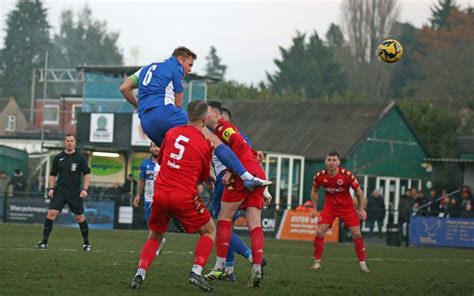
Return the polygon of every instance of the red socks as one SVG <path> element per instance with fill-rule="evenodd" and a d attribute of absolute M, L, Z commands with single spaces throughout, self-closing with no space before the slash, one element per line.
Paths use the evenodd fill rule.
<path fill-rule="evenodd" d="M 229 247 L 232 235 L 232 223 L 229 221 L 223 220 L 219 220 L 218 223 L 217 231 L 216 248 L 216 256 L 218 257 L 225 258 Z"/>
<path fill-rule="evenodd" d="M 353 240 L 354 242 L 355 251 L 360 262 L 361 261 L 366 261 L 366 256 L 365 245 L 363 240 L 362 237 L 360 237 Z"/>
<path fill-rule="evenodd" d="M 256 264 L 261 265 L 262 261 L 264 246 L 265 244 L 263 232 L 261 227 L 256 227 L 250 231 L 251 239 L 252 261 L 253 264 Z"/>
<path fill-rule="evenodd" d="M 203 267 L 206 265 L 207 261 L 211 254 L 214 241 L 209 237 L 204 235 L 200 237 L 196 246 L 194 264 Z"/>
<path fill-rule="evenodd" d="M 324 250 L 324 237 L 322 238 L 316 236 L 313 242 L 313 251 L 314 259 L 317 260 L 321 260 L 322 254 Z"/>
<path fill-rule="evenodd" d="M 141 251 L 139 265 L 138 263 L 138 268 L 141 268 L 145 270 L 150 266 L 156 256 L 156 251 L 158 250 L 160 242 L 156 239 L 148 239 L 143 246 Z"/>

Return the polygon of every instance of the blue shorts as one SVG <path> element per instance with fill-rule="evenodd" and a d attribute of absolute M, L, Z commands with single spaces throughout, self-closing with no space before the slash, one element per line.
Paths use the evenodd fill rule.
<path fill-rule="evenodd" d="M 222 179 L 226 171 L 224 169 L 216 178 L 211 206 L 211 211 L 212 217 L 217 220 L 221 209 L 221 202 L 222 196 L 225 186 L 226 185 L 222 184 Z M 241 210 L 237 210 L 237 211 L 234 215 L 234 221 L 238 218 L 240 211 Z"/>
<path fill-rule="evenodd" d="M 157 146 L 161 146 L 161 144 L 167 131 L 175 127 L 179 126 L 186 125 L 188 121 L 187 114 L 184 110 L 181 109 L 172 104 L 169 104 L 164 106 L 158 106 L 147 110 L 141 114 L 139 114 L 142 128 L 145 133 Z"/>
<path fill-rule="evenodd" d="M 144 211 L 147 224 L 148 224 L 150 218 L 151 212 L 151 208 L 152 202 L 149 202 L 145 201 L 144 204 Z"/>

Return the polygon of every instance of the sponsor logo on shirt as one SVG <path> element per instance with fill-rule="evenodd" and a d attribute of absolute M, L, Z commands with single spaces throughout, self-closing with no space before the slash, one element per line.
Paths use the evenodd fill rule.
<path fill-rule="evenodd" d="M 77 163 L 72 163 L 71 166 L 71 172 L 73 172 L 77 171 Z"/>
<path fill-rule="evenodd" d="M 170 167 L 176 169 L 180 169 L 180 165 L 176 164 L 176 163 L 169 160 L 168 160 L 167 164 L 169 168 Z"/>
<path fill-rule="evenodd" d="M 343 180 L 342 179 L 338 179 L 337 182 L 337 184 L 341 186 L 343 184 Z"/>
<path fill-rule="evenodd" d="M 324 189 L 326 190 L 325 191 L 332 193 L 339 192 L 343 192 L 344 190 L 345 189 L 341 187 L 337 188 L 329 187 Z"/>

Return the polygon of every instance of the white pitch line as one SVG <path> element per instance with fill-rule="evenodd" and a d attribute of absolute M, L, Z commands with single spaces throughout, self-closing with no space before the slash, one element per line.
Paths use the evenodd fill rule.
<path fill-rule="evenodd" d="M 473 263 L 474 260 L 468 259 L 465 260 L 461 259 L 445 259 L 441 258 L 437 259 L 420 259 L 390 258 L 369 257 L 366 261 L 378 261 L 401 262 L 420 262 L 443 263 Z M 0 247 L 0 251 L 33 251 L 46 252 L 49 250 L 55 251 L 72 252 L 83 252 L 82 249 L 77 249 L 59 248 L 57 249 L 53 248 L 46 250 L 39 250 L 36 248 L 30 247 L 6 248 Z M 95 253 L 131 253 L 129 254 L 139 253 L 139 250 L 102 250 L 100 249 L 96 250 L 94 249 L 90 252 Z M 192 255 L 195 254 L 191 251 L 169 251 L 163 251 L 162 255 Z M 324 260 L 327 261 L 356 261 L 358 258 L 336 257 L 330 257 Z M 293 257 L 291 256 L 283 256 L 275 254 L 268 254 L 267 257 L 272 257 L 276 258 L 281 257 Z"/>

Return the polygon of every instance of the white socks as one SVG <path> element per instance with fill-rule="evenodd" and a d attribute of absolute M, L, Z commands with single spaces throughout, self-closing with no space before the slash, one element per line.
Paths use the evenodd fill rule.
<path fill-rule="evenodd" d="M 192 272 L 198 275 L 201 275 L 203 268 L 202 266 L 195 264 L 192 267 Z"/>
<path fill-rule="evenodd" d="M 138 268 L 135 276 L 136 276 L 140 275 L 144 281 L 145 278 L 146 272 L 146 270 L 142 268 Z"/>
<path fill-rule="evenodd" d="M 242 180 L 251 180 L 255 177 L 253 175 L 248 172 L 246 172 L 240 176 Z"/>
<path fill-rule="evenodd" d="M 214 270 L 223 269 L 225 266 L 226 258 L 224 257 L 216 257 L 216 262 L 214 268 Z"/>

